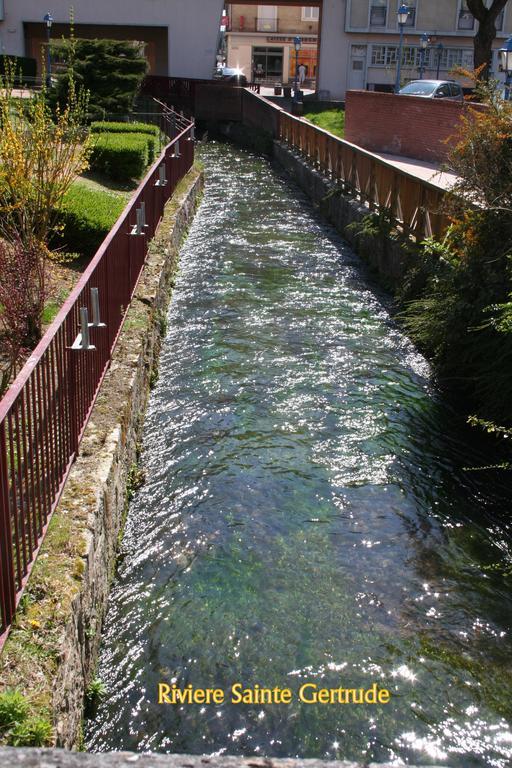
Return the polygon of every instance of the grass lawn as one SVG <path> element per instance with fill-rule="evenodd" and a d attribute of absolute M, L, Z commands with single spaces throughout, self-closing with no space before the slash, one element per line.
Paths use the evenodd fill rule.
<path fill-rule="evenodd" d="M 343 110 L 337 109 L 330 109 L 318 112 L 306 112 L 303 116 L 308 120 L 318 126 L 342 138 L 344 137 L 344 130 L 345 114 Z"/>

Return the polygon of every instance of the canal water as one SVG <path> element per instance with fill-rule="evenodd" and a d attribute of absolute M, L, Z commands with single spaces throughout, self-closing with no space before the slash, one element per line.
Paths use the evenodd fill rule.
<path fill-rule="evenodd" d="M 461 425 L 434 387 L 428 365 L 390 318 L 388 299 L 370 282 L 350 248 L 316 214 L 294 186 L 260 157 L 214 142 L 201 150 L 206 173 L 205 197 L 185 243 L 161 359 L 160 377 L 152 395 L 145 426 L 142 461 L 147 480 L 131 501 L 118 569 L 110 600 L 98 674 L 108 690 L 86 728 L 87 749 L 316 757 L 448 766 L 506 768 L 512 759 L 512 624 L 510 501 L 505 472 L 474 469 L 493 462 L 475 431 Z M 292 689 L 291 704 L 250 705 L 227 702 L 219 705 L 158 705 L 157 683 L 229 689 L 235 683 Z M 296 693 L 304 682 L 328 688 L 370 688 L 374 682 L 392 692 L 389 704 L 303 704 Z"/>

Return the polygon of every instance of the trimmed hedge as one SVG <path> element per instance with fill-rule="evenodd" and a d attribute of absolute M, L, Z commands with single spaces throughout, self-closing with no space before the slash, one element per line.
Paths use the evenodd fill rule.
<path fill-rule="evenodd" d="M 134 133 L 106 133 L 98 135 L 91 154 L 90 163 L 92 169 L 104 173 L 114 180 L 127 180 L 141 177 L 155 151 L 156 138 L 147 135 Z M 155 139 L 150 150 L 149 144 L 151 139 Z"/>
<path fill-rule="evenodd" d="M 75 181 L 65 196 L 59 216 L 59 220 L 62 227 L 62 235 L 53 244 L 58 247 L 64 245 L 66 250 L 79 253 L 85 256 L 92 256 L 110 231 L 126 205 L 126 198 L 121 195 L 91 188 L 80 181 Z"/>
<path fill-rule="evenodd" d="M 160 133 L 160 129 L 157 125 L 140 122 L 108 122 L 96 121 L 91 124 L 91 133 L 130 133 L 149 134 L 158 137 Z"/>
<path fill-rule="evenodd" d="M 126 134 L 130 135 L 135 134 L 145 136 L 148 146 L 148 163 L 151 164 L 156 158 L 159 146 L 160 130 L 157 125 L 140 122 L 106 122 L 96 121 L 91 124 L 91 132 L 95 134 Z"/>

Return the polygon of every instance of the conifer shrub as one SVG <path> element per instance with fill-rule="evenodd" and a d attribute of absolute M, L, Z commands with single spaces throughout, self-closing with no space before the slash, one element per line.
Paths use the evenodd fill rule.
<path fill-rule="evenodd" d="M 139 90 L 147 70 L 147 62 L 143 54 L 142 44 L 135 41 L 99 39 L 100 40 L 74 39 L 72 45 L 67 41 L 61 41 L 58 45 L 59 59 L 65 63 L 67 58 L 72 59 L 74 76 L 77 84 L 89 92 L 89 115 L 92 120 L 99 120 L 111 115 L 125 115 L 131 112 L 135 98 Z M 59 104 L 66 100 L 68 89 L 68 73 L 64 71 L 59 77 L 54 92 L 54 101 Z"/>

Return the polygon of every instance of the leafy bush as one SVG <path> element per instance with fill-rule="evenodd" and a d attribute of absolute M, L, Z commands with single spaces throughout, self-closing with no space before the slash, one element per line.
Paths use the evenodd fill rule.
<path fill-rule="evenodd" d="M 98 136 L 91 155 L 91 168 L 105 174 L 111 178 L 120 181 L 126 181 L 141 177 L 149 161 L 149 154 L 147 137 L 136 133 L 132 134 L 106 133 Z"/>
<path fill-rule="evenodd" d="M 146 136 L 148 151 L 148 163 L 151 164 L 154 162 L 157 156 L 158 148 L 157 137 L 153 135 L 148 135 Z"/>
<path fill-rule="evenodd" d="M 475 411 L 477 420 L 496 421 L 507 428 L 512 424 L 512 328 L 510 305 L 512 286 L 512 103 L 501 99 L 495 84 L 477 83 L 477 95 L 488 105 L 485 111 L 469 108 L 462 118 L 458 139 L 448 158 L 448 168 L 458 177 L 445 206 L 453 223 L 442 243 L 425 242 L 432 266 L 427 270 L 418 266 L 406 280 L 410 288 L 424 285 L 418 292 L 406 290 L 408 301 L 402 314 L 409 333 L 431 358 L 441 380 L 465 399 L 465 405 Z"/>
<path fill-rule="evenodd" d="M 332 133 L 342 138 L 344 137 L 345 129 L 345 112 L 340 109 L 326 109 L 328 110 L 314 111 L 309 111 L 304 114 L 304 117 L 311 122 L 319 127 Z"/>
<path fill-rule="evenodd" d="M 82 182 L 76 181 L 66 195 L 60 213 L 60 221 L 62 228 L 62 237 L 54 245 L 64 245 L 70 250 L 78 252 L 86 256 L 92 256 L 96 251 L 115 223 L 125 206 L 125 198 L 120 195 L 90 188 Z"/>
<path fill-rule="evenodd" d="M 24 696 L 19 691 L 8 689 L 0 694 L 0 729 L 9 728 L 24 720 L 28 713 L 28 703 Z"/>
<path fill-rule="evenodd" d="M 32 717 L 18 724 L 11 733 L 8 742 L 11 746 L 19 747 L 23 746 L 40 747 L 48 746 L 52 742 L 53 731 L 50 722 L 44 718 L 38 717 Z"/>
<path fill-rule="evenodd" d="M 0 693 L 0 733 L 3 743 L 14 746 L 29 746 L 40 747 L 47 746 L 52 742 L 53 734 L 51 723 L 45 717 L 30 715 L 30 707 L 28 699 L 16 689 L 8 689 Z"/>
<path fill-rule="evenodd" d="M 90 163 L 92 169 L 104 173 L 114 180 L 128 180 L 134 178 L 140 178 L 148 164 L 150 158 L 150 154 L 148 138 L 153 138 L 143 134 L 131 133 L 107 133 L 99 134 L 92 151 Z M 154 154 L 154 144 L 152 150 Z"/>
<path fill-rule="evenodd" d="M 105 685 L 100 678 L 96 678 L 92 680 L 87 689 L 85 695 L 86 700 L 91 701 L 97 701 L 106 697 L 107 690 Z"/>
<path fill-rule="evenodd" d="M 0 237 L 0 332 L 2 340 L 3 366 L 0 375 L 0 395 L 4 392 L 17 368 L 18 360 L 35 345 L 40 337 L 42 312 L 49 292 L 49 273 L 47 259 L 41 256 L 41 246 L 34 242 L 25 244 L 19 238 L 12 243 Z M 0 726 L 2 715 L 2 704 L 0 700 Z"/>

